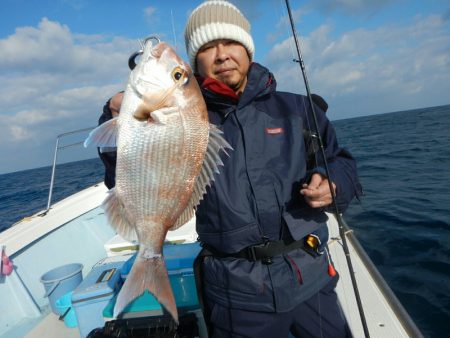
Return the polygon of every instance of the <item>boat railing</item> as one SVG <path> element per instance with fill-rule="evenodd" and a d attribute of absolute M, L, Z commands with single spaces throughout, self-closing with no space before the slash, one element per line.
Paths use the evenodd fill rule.
<path fill-rule="evenodd" d="M 56 170 L 56 166 L 58 153 L 59 149 L 64 149 L 75 146 L 83 144 L 83 141 L 68 144 L 60 146 L 60 139 L 68 136 L 92 130 L 96 127 L 89 127 L 64 133 L 57 135 L 56 140 L 54 155 L 52 169 L 51 178 L 48 197 L 47 206 L 45 210 L 38 215 L 43 216 L 47 214 L 51 207 L 52 195 L 53 189 Z"/>

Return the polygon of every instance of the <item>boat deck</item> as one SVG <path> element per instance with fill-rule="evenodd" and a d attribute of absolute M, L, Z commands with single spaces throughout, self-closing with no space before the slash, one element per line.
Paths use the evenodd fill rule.
<path fill-rule="evenodd" d="M 42 318 L 38 323 L 29 333 L 24 336 L 24 338 L 63 338 L 80 338 L 80 334 L 77 327 L 73 328 L 69 328 L 65 326 L 64 322 L 59 320 L 57 315 L 50 313 Z"/>
<path fill-rule="evenodd" d="M 392 308 L 385 296 L 380 290 L 370 273 L 365 267 L 361 258 L 357 253 L 352 243 L 349 243 L 351 256 L 358 285 L 361 296 L 369 331 L 372 337 L 394 338 L 405 337 L 409 337 L 408 333 L 403 327 L 397 315 Z M 330 228 L 331 242 L 330 249 L 336 269 L 340 272 L 340 280 L 337 287 L 337 291 L 339 299 L 352 331 L 355 337 L 363 337 L 364 333 L 353 291 L 352 284 L 346 263 L 346 259 L 341 246 L 337 229 L 337 224 L 331 223 Z M 69 337 L 78 338 L 80 336 L 77 328 L 67 328 L 62 321 L 58 321 L 58 316 L 51 313 L 44 317 L 34 329 L 25 337 L 29 338 L 39 338 L 46 337 L 50 338 Z"/>

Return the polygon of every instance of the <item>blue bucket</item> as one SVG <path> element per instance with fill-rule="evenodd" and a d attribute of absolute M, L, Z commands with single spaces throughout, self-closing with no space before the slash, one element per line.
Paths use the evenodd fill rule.
<path fill-rule="evenodd" d="M 77 326 L 78 325 L 76 315 L 73 307 L 72 306 L 71 298 L 73 293 L 72 291 L 68 293 L 59 298 L 55 303 L 57 309 L 60 316 L 59 319 L 61 320 L 63 319 L 66 326 L 72 328 Z"/>
<path fill-rule="evenodd" d="M 42 276 L 40 280 L 43 284 L 46 291 L 44 297 L 48 297 L 50 306 L 52 310 L 55 314 L 60 315 L 60 314 L 56 306 L 56 301 L 64 295 L 72 291 L 81 283 L 82 279 L 82 271 L 83 265 L 78 263 L 73 263 L 56 268 L 49 271 Z"/>

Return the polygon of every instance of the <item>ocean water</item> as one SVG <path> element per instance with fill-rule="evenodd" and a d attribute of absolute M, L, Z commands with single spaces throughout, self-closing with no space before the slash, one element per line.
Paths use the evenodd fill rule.
<path fill-rule="evenodd" d="M 40 168 L 0 175 L 0 232 L 26 217 L 46 209 L 48 199 L 52 168 L 52 166 Z M 52 204 L 78 191 L 103 181 L 104 166 L 99 158 L 57 165 L 55 173 L 54 185 L 52 195 Z"/>
<path fill-rule="evenodd" d="M 437 107 L 385 114 L 339 121 L 335 123 L 340 142 L 350 149 L 358 162 L 359 175 L 365 194 L 360 203 L 353 203 L 345 215 L 346 220 L 377 267 L 422 332 L 427 337 L 448 337 L 450 330 L 450 130 L 450 106 Z"/>
<path fill-rule="evenodd" d="M 357 160 L 360 179 L 365 190 L 361 202 L 355 201 L 345 213 L 345 219 L 379 270 L 422 332 L 425 337 L 448 337 L 450 312 L 450 106 L 436 107 L 334 121 L 340 144 L 350 149 Z M 46 208 L 51 171 L 51 166 L 25 171 L 0 175 L 0 232 L 21 219 Z M 83 161 L 59 165 L 56 174 L 53 202 L 57 201 L 81 189 L 103 181 L 103 165 L 99 159 Z"/>

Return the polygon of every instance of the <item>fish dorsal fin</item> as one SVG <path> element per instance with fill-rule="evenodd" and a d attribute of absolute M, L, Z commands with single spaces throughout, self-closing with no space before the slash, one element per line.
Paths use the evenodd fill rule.
<path fill-rule="evenodd" d="M 117 123 L 118 117 L 114 117 L 116 118 L 111 119 L 92 130 L 87 138 L 84 143 L 84 147 L 89 147 L 87 146 L 93 145 L 102 148 L 112 148 L 116 147 L 117 133 Z"/>
<path fill-rule="evenodd" d="M 190 207 L 190 203 L 179 217 L 175 223 L 169 230 L 172 231 L 177 229 L 186 223 L 194 216 L 195 210 L 195 209 Z"/>
<path fill-rule="evenodd" d="M 224 151 L 228 156 L 227 149 L 233 149 L 229 144 L 222 136 L 223 133 L 214 125 L 210 123 L 209 134 L 209 139 L 205 155 L 200 173 L 195 183 L 193 193 L 186 208 L 175 223 L 170 230 L 175 230 L 190 220 L 194 215 L 195 209 L 206 192 L 206 187 L 209 186 L 214 179 L 214 174 L 219 172 L 218 166 L 223 164 L 220 158 L 220 152 Z"/>

